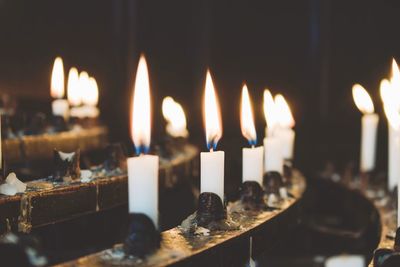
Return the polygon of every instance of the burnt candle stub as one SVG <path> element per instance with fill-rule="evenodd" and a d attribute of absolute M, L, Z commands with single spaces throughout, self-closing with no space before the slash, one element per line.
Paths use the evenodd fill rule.
<path fill-rule="evenodd" d="M 226 210 L 221 199 L 217 194 L 208 192 L 204 192 L 200 194 L 199 199 L 197 214 L 197 222 L 199 226 L 203 226 L 205 227 L 212 222 L 214 222 L 225 219 L 227 218 Z"/>
<path fill-rule="evenodd" d="M 153 222 L 149 217 L 144 214 L 140 213 L 134 213 L 130 215 L 130 223 L 128 235 L 125 241 L 124 246 L 124 250 L 125 254 L 134 256 L 142 258 L 158 249 L 160 247 L 161 237 L 160 232 L 156 228 Z"/>
<path fill-rule="evenodd" d="M 268 172 L 264 175 L 263 182 L 265 192 L 267 195 L 272 194 L 274 194 L 278 196 L 280 195 L 280 188 L 283 187 L 283 182 L 282 177 L 280 173 L 275 171 L 272 171 Z"/>
<path fill-rule="evenodd" d="M 387 256 L 387 257 L 382 263 L 381 265 L 377 265 L 377 266 L 382 267 L 399 267 L 400 265 L 400 253 L 396 252 L 395 252 Z"/>
<path fill-rule="evenodd" d="M 55 132 L 61 132 L 69 130 L 66 122 L 64 118 L 65 117 L 59 116 L 53 116 L 52 121 L 52 125 L 54 129 Z"/>
<path fill-rule="evenodd" d="M 32 118 L 29 123 L 27 128 L 25 132 L 26 135 L 35 135 L 42 134 L 45 132 L 46 128 L 46 115 L 42 113 L 36 113 Z"/>
<path fill-rule="evenodd" d="M 56 180 L 75 180 L 80 179 L 80 151 L 79 149 L 74 152 L 68 153 L 54 150 L 54 171 L 53 178 Z"/>
<path fill-rule="evenodd" d="M 112 171 L 118 168 L 126 170 L 126 158 L 122 145 L 119 143 L 112 143 L 114 144 L 109 144 L 105 149 L 106 156 L 106 160 L 104 162 L 104 168 L 108 171 Z"/>
<path fill-rule="evenodd" d="M 264 199 L 263 198 L 264 192 L 262 188 L 258 182 L 254 181 L 246 181 L 241 185 L 240 190 L 240 200 L 245 210 L 254 210 L 261 209 L 265 207 Z"/>
<path fill-rule="evenodd" d="M 398 228 L 397 228 L 395 237 L 394 248 L 395 251 L 400 252 L 400 227 Z"/>

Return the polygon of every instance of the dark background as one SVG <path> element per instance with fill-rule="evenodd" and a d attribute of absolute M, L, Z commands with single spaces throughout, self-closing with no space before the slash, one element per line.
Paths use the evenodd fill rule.
<path fill-rule="evenodd" d="M 224 133 L 219 148 L 225 150 L 228 176 L 230 165 L 241 161 L 239 152 L 246 143 L 240 132 L 239 115 L 239 99 L 242 82 L 248 83 L 254 104 L 260 144 L 263 137 L 265 124 L 262 111 L 262 92 L 267 86 L 273 93 L 282 92 L 291 104 L 296 121 L 296 153 L 295 164 L 306 173 L 314 172 L 327 160 L 334 160 L 340 166 L 351 160 L 358 161 L 360 122 L 360 114 L 353 104 L 351 93 L 351 84 L 358 82 L 364 85 L 372 95 L 377 111 L 381 116 L 378 147 L 378 167 L 384 170 L 386 163 L 386 121 L 383 115 L 378 88 L 381 79 L 388 76 L 392 56 L 400 58 L 400 38 L 398 32 L 399 1 L 358 0 L 354 1 L 313 0 L 247 1 L 230 0 L 222 1 L 151 1 L 102 0 L 80 1 L 56 1 L 0 0 L 0 91 L 12 93 L 18 97 L 21 109 L 32 109 L 50 112 L 49 80 L 54 57 L 63 56 L 66 71 L 73 65 L 97 77 L 100 90 L 101 119 L 110 127 L 112 141 L 119 140 L 132 147 L 129 137 L 129 106 L 131 89 L 139 54 L 144 52 L 149 63 L 153 106 L 153 143 L 164 134 L 164 122 L 161 115 L 161 100 L 169 94 L 182 104 L 187 114 L 191 141 L 202 149 L 206 149 L 201 112 L 201 103 L 206 67 L 211 69 L 221 103 Z"/>

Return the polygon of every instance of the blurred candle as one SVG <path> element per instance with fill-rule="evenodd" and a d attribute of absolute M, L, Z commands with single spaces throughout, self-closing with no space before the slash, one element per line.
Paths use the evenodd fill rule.
<path fill-rule="evenodd" d="M 281 140 L 277 137 L 275 132 L 277 128 L 278 124 L 278 119 L 277 109 L 275 103 L 269 90 L 264 90 L 264 101 L 263 105 L 264 109 L 264 113 L 267 124 L 266 131 L 266 135 L 264 139 L 264 171 L 267 172 L 272 171 L 276 171 L 283 174 L 283 151 L 281 143 Z"/>
<path fill-rule="evenodd" d="M 158 181 L 159 157 L 152 155 L 146 155 L 150 146 L 151 126 L 151 117 L 150 90 L 148 73 L 146 60 L 143 55 L 140 58 L 137 70 L 132 102 L 131 117 L 131 136 L 136 149 L 136 153 L 140 156 L 132 157 L 127 159 L 128 171 L 129 213 L 142 213 L 150 217 L 157 228 L 158 226 Z"/>
<path fill-rule="evenodd" d="M 54 116 L 59 116 L 63 117 L 67 119 L 69 115 L 69 108 L 68 101 L 64 99 L 64 75 L 63 62 L 61 57 L 57 57 L 54 62 L 53 67 L 51 78 L 51 86 L 50 91 L 51 95 L 55 100 L 52 101 L 52 112 Z"/>
<path fill-rule="evenodd" d="M 400 114 L 397 106 L 386 103 L 384 106 L 385 113 L 391 128 L 392 128 L 392 139 L 393 137 L 392 143 L 394 151 L 390 160 L 390 164 L 394 164 L 397 165 L 393 167 L 391 175 L 397 178 L 396 179 L 397 184 L 399 184 L 400 176 L 400 167 L 399 169 L 400 163 Z M 400 228 L 400 201 L 398 201 L 397 224 Z M 400 199 L 400 189 L 398 185 L 397 189 L 398 199 Z"/>
<path fill-rule="evenodd" d="M 295 137 L 295 133 L 293 129 L 295 122 L 289 106 L 284 97 L 280 94 L 275 96 L 275 103 L 278 115 L 279 115 L 278 125 L 275 132 L 278 137 L 281 141 L 282 148 L 283 152 L 283 158 L 289 160 L 293 159 L 294 145 Z"/>
<path fill-rule="evenodd" d="M 224 203 L 224 151 L 215 151 L 218 142 L 222 135 L 221 115 L 219 110 L 218 103 L 211 75 L 209 71 L 207 71 L 205 88 L 204 105 L 204 117 L 206 136 L 207 147 L 210 152 L 201 152 L 200 159 L 201 157 L 201 193 L 208 192 L 217 194 Z"/>
<path fill-rule="evenodd" d="M 249 95 L 247 86 L 245 84 L 242 89 L 241 110 L 240 123 L 241 121 L 241 130 L 243 135 L 248 141 L 252 148 L 243 148 L 242 153 L 242 181 L 255 181 L 262 185 L 263 179 L 263 158 L 264 150 L 262 146 L 258 147 L 254 147 L 257 142 L 257 137 L 255 128 L 252 108 Z"/>
<path fill-rule="evenodd" d="M 67 85 L 67 93 L 68 101 L 71 106 L 77 106 L 81 105 L 82 101 L 82 98 L 80 93 L 79 82 L 79 77 L 78 70 L 74 67 L 72 67 L 69 71 Z"/>
<path fill-rule="evenodd" d="M 184 111 L 181 105 L 172 98 L 168 96 L 163 99 L 162 106 L 162 112 L 164 117 L 167 122 L 166 131 L 170 136 L 175 137 L 187 137 L 188 135 L 186 119 Z"/>
<path fill-rule="evenodd" d="M 362 120 L 361 141 L 360 164 L 360 172 L 367 172 L 372 171 L 375 167 L 376 140 L 377 134 L 377 128 L 379 120 L 378 115 L 374 113 L 374 106 L 371 98 L 366 90 L 359 84 L 354 84 L 352 90 L 353 98 L 356 105 L 359 110 L 363 113 Z"/>

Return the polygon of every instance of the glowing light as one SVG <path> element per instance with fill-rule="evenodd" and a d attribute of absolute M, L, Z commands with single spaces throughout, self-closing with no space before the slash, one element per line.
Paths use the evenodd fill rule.
<path fill-rule="evenodd" d="M 367 91 L 359 84 L 354 84 L 352 90 L 353 98 L 356 105 L 359 110 L 364 114 L 370 114 L 374 113 L 374 106 L 371 98 Z"/>
<path fill-rule="evenodd" d="M 291 110 L 287 102 L 284 97 L 280 94 L 275 95 L 275 107 L 277 112 L 276 113 L 278 119 L 277 120 L 280 126 L 290 128 L 294 127 L 295 123 Z"/>
<path fill-rule="evenodd" d="M 187 126 L 185 113 L 181 105 L 172 98 L 168 96 L 163 99 L 162 106 L 162 110 L 164 118 L 168 122 L 167 127 L 167 131 L 171 136 L 176 137 L 186 137 L 188 134 L 186 127 Z"/>
<path fill-rule="evenodd" d="M 82 102 L 79 84 L 79 77 L 78 70 L 74 67 L 72 67 L 69 71 L 68 77 L 67 88 L 68 102 L 73 106 L 79 106 Z"/>
<path fill-rule="evenodd" d="M 241 130 L 244 137 L 248 140 L 250 145 L 255 145 L 256 143 L 257 137 L 254 123 L 254 119 L 250 98 L 247 87 L 245 84 L 242 89 L 241 110 L 241 114 L 240 118 L 241 124 Z"/>
<path fill-rule="evenodd" d="M 54 98 L 63 98 L 65 93 L 64 92 L 64 75 L 63 62 L 61 57 L 57 57 L 54 62 L 51 78 L 51 96 Z"/>

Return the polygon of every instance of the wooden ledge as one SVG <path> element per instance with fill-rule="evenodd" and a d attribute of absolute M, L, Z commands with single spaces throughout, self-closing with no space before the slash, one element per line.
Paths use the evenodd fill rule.
<path fill-rule="evenodd" d="M 27 192 L 13 196 L 8 196 L 0 195 L 0 234 L 11 231 L 29 232 L 33 228 L 64 221 L 84 215 L 126 204 L 128 200 L 127 183 L 127 176 L 123 172 L 122 174 L 97 177 L 86 183 L 79 182 L 75 183 L 66 183 L 60 182 L 50 183 L 44 180 L 39 180 L 28 182 L 28 188 Z M 185 145 L 181 152 L 177 153 L 170 161 L 164 161 L 160 162 L 160 180 L 159 185 L 161 190 L 172 187 L 183 179 L 189 179 L 197 175 L 198 163 L 198 149 L 191 145 Z M 35 189 L 39 183 L 49 186 L 48 188 Z"/>
<path fill-rule="evenodd" d="M 169 265 L 198 266 L 207 266 L 207 264 L 215 265 L 217 261 L 219 265 L 230 266 L 235 265 L 248 259 L 248 249 L 250 237 L 253 237 L 253 253 L 256 251 L 264 251 L 269 247 L 271 248 L 281 240 L 285 234 L 290 234 L 290 229 L 296 226 L 299 218 L 300 204 L 300 200 L 305 189 L 305 179 L 297 172 L 295 172 L 293 187 L 289 192 L 295 197 L 285 201 L 280 210 L 262 212 L 257 214 L 243 214 L 245 218 L 241 220 L 241 229 L 233 231 L 212 233 L 208 236 L 191 236 L 183 235 L 177 227 L 162 233 L 163 240 L 160 249 L 154 254 L 143 260 L 124 258 L 121 244 L 117 245 L 113 248 L 109 249 L 68 262 L 56 266 L 63 267 L 94 266 L 165 266 Z"/>

